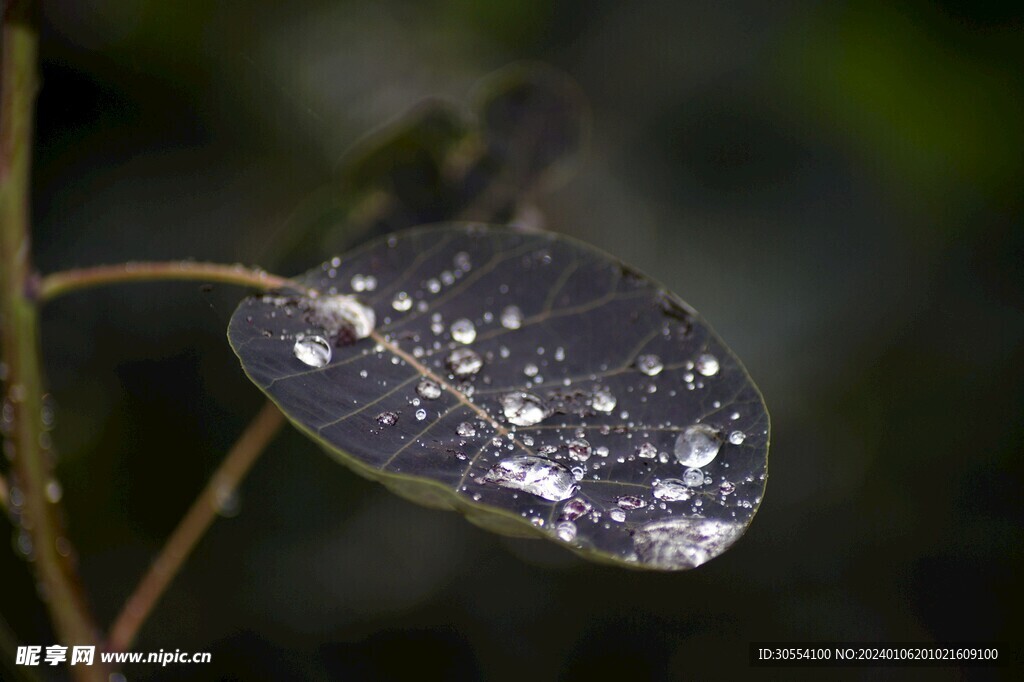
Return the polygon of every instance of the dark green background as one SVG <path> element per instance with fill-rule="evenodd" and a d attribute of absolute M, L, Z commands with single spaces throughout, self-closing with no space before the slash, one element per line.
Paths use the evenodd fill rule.
<path fill-rule="evenodd" d="M 129 259 L 193 258 L 274 265 L 277 239 L 297 229 L 353 142 L 431 95 L 465 103 L 476 80 L 513 60 L 537 59 L 563 70 L 581 85 L 594 114 L 589 148 L 570 180 L 537 200 L 549 227 L 586 239 L 662 281 L 700 311 L 745 363 L 764 394 L 774 423 L 767 495 L 753 526 L 733 549 L 699 570 L 675 575 L 644 574 L 590 565 L 547 543 L 502 540 L 451 514 L 420 509 L 349 473 L 292 431 L 278 438 L 245 482 L 237 517 L 218 521 L 148 622 L 136 648 L 212 651 L 211 666 L 128 669 L 128 679 L 677 679 L 751 675 L 746 663 L 749 640 L 1002 641 L 1019 645 L 1024 408 L 1024 125 L 1024 11 L 987 3 L 631 2 L 174 2 L 45 2 L 34 199 L 36 262 L 42 271 Z M 220 285 L 208 294 L 189 284 L 149 284 L 77 293 L 46 308 L 43 332 L 48 379 L 58 411 L 54 434 L 70 529 L 92 605 L 105 625 L 262 399 L 244 377 L 223 335 L 241 291 Z M 53 643 L 26 564 L 4 552 L 0 612 L 22 643 Z M 928 679 L 962 679 L 963 671 L 933 668 Z M 914 670 L 874 669 L 880 678 L 903 678 Z"/>

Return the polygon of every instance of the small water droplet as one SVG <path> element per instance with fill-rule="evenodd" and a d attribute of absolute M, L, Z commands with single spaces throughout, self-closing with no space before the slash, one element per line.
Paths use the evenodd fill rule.
<path fill-rule="evenodd" d="M 721 495 L 726 496 L 732 494 L 735 490 L 735 485 L 729 481 L 725 481 L 720 484 L 719 489 Z"/>
<path fill-rule="evenodd" d="M 746 436 L 744 432 L 736 430 L 730 433 L 729 436 L 729 442 L 734 445 L 741 445 L 744 441 Z"/>
<path fill-rule="evenodd" d="M 332 355 L 332 350 L 330 345 L 323 337 L 315 335 L 307 336 L 298 336 L 293 347 L 293 354 L 306 365 L 317 368 L 324 367 L 330 362 Z"/>
<path fill-rule="evenodd" d="M 636 453 L 639 457 L 647 459 L 654 459 L 657 455 L 657 447 L 649 442 L 645 442 L 637 447 Z"/>
<path fill-rule="evenodd" d="M 551 413 L 538 396 L 527 392 L 518 391 L 502 395 L 500 400 L 504 415 L 509 422 L 518 426 L 531 426 L 539 423 Z"/>
<path fill-rule="evenodd" d="M 699 356 L 696 361 L 695 366 L 696 370 L 703 376 L 713 376 L 719 372 L 720 366 L 718 359 L 712 354 L 705 353 Z"/>
<path fill-rule="evenodd" d="M 457 427 L 456 431 L 459 436 L 464 437 L 472 437 L 476 436 L 477 432 L 475 427 L 469 422 L 461 422 Z"/>
<path fill-rule="evenodd" d="M 418 384 L 416 390 L 418 395 L 422 398 L 429 400 L 433 400 L 439 398 L 442 392 L 441 386 L 435 381 L 427 377 L 423 377 Z"/>
<path fill-rule="evenodd" d="M 484 480 L 508 488 L 525 492 L 553 501 L 560 501 L 570 497 L 578 490 L 578 485 L 569 470 L 560 464 L 543 458 L 529 455 L 519 455 L 499 462 L 485 474 Z"/>
<path fill-rule="evenodd" d="M 512 305 L 503 309 L 500 318 L 502 326 L 511 330 L 519 329 L 521 327 L 523 319 L 523 314 L 519 307 Z"/>
<path fill-rule="evenodd" d="M 720 449 L 721 443 L 718 433 L 715 429 L 705 424 L 695 424 L 688 427 L 677 437 L 674 448 L 675 456 L 682 465 L 689 467 L 704 467 L 715 459 Z"/>
<path fill-rule="evenodd" d="M 682 480 L 685 485 L 689 487 L 699 487 L 705 484 L 705 478 L 704 474 L 700 469 L 694 468 L 689 468 L 684 472 Z"/>
<path fill-rule="evenodd" d="M 523 368 L 523 373 L 528 377 L 534 377 L 538 374 L 539 370 L 536 364 L 529 363 Z"/>
<path fill-rule="evenodd" d="M 426 287 L 430 293 L 435 294 L 439 293 L 441 289 L 441 284 L 439 280 L 435 278 L 430 278 L 426 283 Z"/>
<path fill-rule="evenodd" d="M 476 337 L 476 330 L 474 325 L 469 319 L 461 318 L 452 323 L 450 330 L 451 335 L 454 340 L 460 343 L 468 345 L 474 341 Z"/>
<path fill-rule="evenodd" d="M 415 411 L 415 416 L 417 420 L 421 421 L 425 419 L 427 415 L 426 409 L 421 408 Z"/>
<path fill-rule="evenodd" d="M 63 491 L 61 484 L 56 479 L 52 479 L 46 483 L 45 494 L 48 501 L 53 504 L 57 503 L 62 499 Z"/>
<path fill-rule="evenodd" d="M 569 456 L 578 461 L 586 461 L 591 457 L 592 449 L 590 444 L 587 440 L 580 438 L 571 440 L 568 444 Z"/>
<path fill-rule="evenodd" d="M 383 426 L 394 426 L 398 420 L 398 414 L 391 411 L 386 411 L 379 414 L 376 419 L 379 424 Z"/>
<path fill-rule="evenodd" d="M 691 496 L 691 492 L 686 484 L 682 480 L 671 478 L 659 480 L 653 487 L 652 492 L 655 498 L 668 502 L 683 501 L 689 500 Z"/>
<path fill-rule="evenodd" d="M 476 352 L 469 348 L 457 348 L 451 352 L 446 361 L 447 366 L 454 376 L 461 378 L 471 377 L 479 372 L 483 365 L 482 359 Z"/>
<path fill-rule="evenodd" d="M 558 523 L 556 527 L 556 535 L 558 539 L 567 542 L 571 542 L 576 539 L 577 531 L 576 523 L 566 520 Z"/>
<path fill-rule="evenodd" d="M 589 502 L 582 498 L 577 497 L 567 501 L 563 507 L 559 517 L 560 520 L 574 521 L 592 511 L 592 506 Z"/>
<path fill-rule="evenodd" d="M 591 405 L 595 411 L 605 413 L 609 413 L 615 408 L 617 401 L 614 395 L 607 389 L 602 388 L 594 392 L 591 401 Z"/>
<path fill-rule="evenodd" d="M 373 332 L 376 322 L 376 317 L 373 309 L 363 304 L 355 296 L 341 295 L 332 295 L 309 300 L 310 309 L 313 323 L 322 328 L 330 337 L 341 337 L 350 334 L 355 340 L 366 338 Z"/>
<path fill-rule="evenodd" d="M 412 299 L 407 292 L 401 291 L 394 296 L 392 302 L 392 306 L 396 311 L 403 312 L 410 310 L 413 302 Z"/>
<path fill-rule="evenodd" d="M 621 509 L 615 508 L 608 511 L 609 518 L 613 521 L 620 523 L 624 522 L 626 520 L 626 516 L 625 512 Z"/>
<path fill-rule="evenodd" d="M 619 496 L 616 501 L 617 505 L 622 509 L 627 510 L 633 510 L 642 508 L 646 506 L 646 501 L 639 497 L 635 496 Z"/>
<path fill-rule="evenodd" d="M 648 354 L 639 356 L 636 361 L 637 368 L 644 374 L 650 376 L 658 375 L 664 369 L 664 364 L 659 356 L 652 354 Z"/>

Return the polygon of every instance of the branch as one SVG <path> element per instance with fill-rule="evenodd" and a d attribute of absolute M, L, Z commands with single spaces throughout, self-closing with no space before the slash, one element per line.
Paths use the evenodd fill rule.
<path fill-rule="evenodd" d="M 224 283 L 256 288 L 264 290 L 281 288 L 306 289 L 291 280 L 256 269 L 238 265 L 229 265 L 188 261 L 171 261 L 167 262 L 132 262 L 114 265 L 107 265 L 56 272 L 43 277 L 38 286 L 37 295 L 40 300 L 45 302 L 67 293 L 78 290 L 104 285 L 127 282 L 174 280 L 187 280 Z"/>
<path fill-rule="evenodd" d="M 52 454 L 40 442 L 40 435 L 44 432 L 38 308 L 25 292 L 31 271 L 30 255 L 29 186 L 33 111 L 36 88 L 37 32 L 33 20 L 36 7 L 28 0 L 3 3 L 0 67 L 0 340 L 3 346 L 0 361 L 6 365 L 6 401 L 5 444 L 13 457 L 11 483 L 19 487 L 22 502 L 13 515 L 31 540 L 34 573 L 59 641 L 67 646 L 97 644 L 100 635 L 86 606 L 79 581 L 66 551 L 57 550 L 69 546 L 61 525 L 60 507 L 46 498 L 46 487 L 53 479 Z M 104 680 L 108 677 L 105 665 L 73 667 L 72 673 L 81 680 Z"/>
<path fill-rule="evenodd" d="M 189 555 L 213 521 L 226 500 L 235 490 L 242 479 L 267 445 L 278 432 L 285 422 L 283 415 L 273 403 L 268 402 L 244 431 L 172 534 L 144 577 L 128 599 L 110 629 L 107 645 L 109 651 L 124 651 L 131 645 L 138 631 Z"/>

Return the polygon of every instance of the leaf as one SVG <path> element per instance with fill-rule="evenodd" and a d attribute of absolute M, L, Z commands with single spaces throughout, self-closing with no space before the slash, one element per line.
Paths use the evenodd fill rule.
<path fill-rule="evenodd" d="M 544 536 L 593 559 L 644 568 L 677 569 L 694 567 L 721 553 L 745 531 L 761 500 L 765 483 L 769 422 L 762 398 L 739 362 L 695 311 L 651 280 L 596 249 L 561 236 L 470 225 L 448 225 L 404 232 L 372 243 L 342 259 L 335 259 L 297 279 L 298 290 L 244 299 L 230 320 L 229 339 L 247 374 L 299 428 L 349 467 L 420 503 L 459 510 L 476 523 L 499 532 Z M 320 292 L 316 297 L 301 294 L 302 286 Z"/>

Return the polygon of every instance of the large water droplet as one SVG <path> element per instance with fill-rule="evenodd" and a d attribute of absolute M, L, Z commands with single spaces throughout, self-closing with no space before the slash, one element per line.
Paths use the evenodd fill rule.
<path fill-rule="evenodd" d="M 615 408 L 617 401 L 614 395 L 609 390 L 601 388 L 595 391 L 592 397 L 591 404 L 594 410 L 604 413 L 609 413 Z"/>
<path fill-rule="evenodd" d="M 442 392 L 441 386 L 435 381 L 424 376 L 419 382 L 416 389 L 418 395 L 422 398 L 429 400 L 433 400 L 439 398 Z"/>
<path fill-rule="evenodd" d="M 468 378 L 478 373 L 483 365 L 482 359 L 476 352 L 469 348 L 457 348 L 451 352 L 446 361 L 447 366 L 454 376 L 461 378 Z"/>
<path fill-rule="evenodd" d="M 401 291 L 396 293 L 392 301 L 392 306 L 396 311 L 403 312 L 410 310 L 413 302 L 412 299 L 407 292 Z"/>
<path fill-rule="evenodd" d="M 474 325 L 469 319 L 461 318 L 452 323 L 450 330 L 451 335 L 454 340 L 463 344 L 470 344 L 476 339 L 476 330 Z"/>
<path fill-rule="evenodd" d="M 696 518 L 671 518 L 648 523 L 636 529 L 633 536 L 634 546 L 641 561 L 659 568 L 673 569 L 694 568 L 719 555 L 739 538 L 742 533 L 742 526 L 727 521 Z"/>
<path fill-rule="evenodd" d="M 654 485 L 652 491 L 654 497 L 660 500 L 671 502 L 689 500 L 691 496 L 691 492 L 688 487 L 682 480 L 670 478 L 661 480 Z"/>
<path fill-rule="evenodd" d="M 311 335 L 311 336 L 299 336 L 293 347 L 293 355 L 308 366 L 319 368 L 325 366 L 330 362 L 332 355 L 332 350 L 330 345 L 322 336 Z"/>
<path fill-rule="evenodd" d="M 503 309 L 500 316 L 502 326 L 511 330 L 519 329 L 521 327 L 523 319 L 523 314 L 519 307 L 513 305 Z"/>
<path fill-rule="evenodd" d="M 539 423 L 551 413 L 538 396 L 525 392 L 517 391 L 503 395 L 500 399 L 504 415 L 509 422 L 518 426 L 531 426 Z"/>
<path fill-rule="evenodd" d="M 578 461 L 586 461 L 591 457 L 592 449 L 590 444 L 587 440 L 580 438 L 571 440 L 568 444 L 569 456 Z"/>
<path fill-rule="evenodd" d="M 373 309 L 363 304 L 355 296 L 341 295 L 334 295 L 310 299 L 311 311 L 313 315 L 313 322 L 324 329 L 330 337 L 337 336 L 348 330 L 356 340 L 366 338 L 374 331 L 376 319 Z"/>
<path fill-rule="evenodd" d="M 639 370 L 646 375 L 651 376 L 657 375 L 663 370 L 664 365 L 659 356 L 651 354 L 639 356 L 636 361 L 636 365 Z"/>
<path fill-rule="evenodd" d="M 677 437 L 674 448 L 675 455 L 679 462 L 685 466 L 698 468 L 705 466 L 714 460 L 720 450 L 721 442 L 718 432 L 713 428 L 705 424 L 695 424 L 688 427 Z"/>
<path fill-rule="evenodd" d="M 560 464 L 543 458 L 529 455 L 520 455 L 499 462 L 485 474 L 484 480 L 508 488 L 518 490 L 553 501 L 559 501 L 571 497 L 576 491 L 578 487 L 570 471 Z"/>
<path fill-rule="evenodd" d="M 698 372 L 704 376 L 712 376 L 718 373 L 720 368 L 719 362 L 715 356 L 706 353 L 699 356 L 696 360 L 695 367 Z"/>

